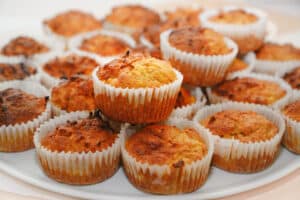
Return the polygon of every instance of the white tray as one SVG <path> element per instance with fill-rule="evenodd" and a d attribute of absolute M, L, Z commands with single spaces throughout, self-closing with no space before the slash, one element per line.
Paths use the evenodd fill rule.
<path fill-rule="evenodd" d="M 276 180 L 290 173 L 300 167 L 300 157 L 287 151 L 288 150 L 282 148 L 282 150 L 278 158 L 271 167 L 259 173 L 243 175 L 245 174 L 235 174 L 226 172 L 213 167 L 211 171 L 208 179 L 204 186 L 198 190 L 192 193 L 182 195 L 166 196 L 146 194 L 140 191 L 130 184 L 125 175 L 122 168 L 111 178 L 101 183 L 87 186 L 73 186 L 59 183 L 47 177 L 43 172 L 39 164 L 34 150 L 32 150 L 20 153 L 0 153 L 0 169 L 9 174 L 28 183 L 47 190 L 85 199 L 98 199 L 113 200 L 122 198 L 123 200 L 130 199 L 168 199 L 172 198 L 172 200 L 181 199 L 208 199 L 222 197 L 238 193 L 258 187 Z"/>

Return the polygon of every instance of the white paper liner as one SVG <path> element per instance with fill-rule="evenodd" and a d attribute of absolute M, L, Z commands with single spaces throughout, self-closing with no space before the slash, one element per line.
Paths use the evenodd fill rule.
<path fill-rule="evenodd" d="M 70 40 L 69 41 L 68 45 L 71 50 L 77 49 L 79 51 L 84 51 L 80 49 L 80 46 L 84 40 L 92 37 L 98 35 L 105 35 L 114 37 L 124 42 L 132 48 L 136 47 L 136 43 L 134 39 L 130 36 L 126 34 L 120 32 L 104 30 L 98 30 L 96 31 L 90 32 L 83 34 L 77 35 L 79 36 L 74 37 Z M 107 56 L 103 56 L 96 54 L 92 52 L 85 51 L 85 52 L 92 54 L 93 54 L 98 57 L 99 57 L 102 63 L 106 63 L 114 59 L 119 57 L 121 55 Z"/>
<path fill-rule="evenodd" d="M 110 97 L 110 102 L 113 106 L 116 98 L 120 95 L 124 97 L 126 96 L 129 104 L 132 104 L 136 107 L 141 108 L 147 105 L 147 104 L 151 105 L 155 102 L 159 101 L 160 102 L 167 100 L 173 97 L 177 96 L 179 90 L 182 84 L 183 76 L 180 72 L 174 69 L 176 76 L 176 80 L 171 83 L 163 85 L 157 88 L 118 88 L 104 82 L 100 80 L 97 76 L 97 71 L 101 68 L 99 67 L 93 71 L 92 75 L 94 90 L 95 97 L 100 94 L 104 94 L 106 96 Z M 133 113 L 133 109 L 124 105 L 124 109 L 128 111 L 127 113 L 131 113 L 131 117 L 133 117 L 139 113 Z M 120 113 L 115 113 L 116 117 Z M 153 115 L 158 113 L 152 113 Z M 144 113 L 146 114 L 152 114 L 148 113 Z"/>
<path fill-rule="evenodd" d="M 160 34 L 160 46 L 163 57 L 165 60 L 176 59 L 181 63 L 186 65 L 186 67 L 189 67 L 191 71 L 198 75 L 202 79 L 201 82 L 214 81 L 212 80 L 206 80 L 206 76 L 207 77 L 211 79 L 212 76 L 207 76 L 209 74 L 213 74 L 215 80 L 220 80 L 224 78 L 227 70 L 229 66 L 237 55 L 238 49 L 237 45 L 231 40 L 229 38 L 225 38 L 225 41 L 228 47 L 232 49 L 231 53 L 224 55 L 212 55 L 214 56 L 199 55 L 179 50 L 172 46 L 169 42 L 169 36 L 172 31 L 172 28 Z M 204 86 L 208 86 L 205 83 Z M 175 67 L 177 66 L 172 66 Z"/>
<path fill-rule="evenodd" d="M 246 74 L 252 72 L 253 68 L 254 68 L 255 60 L 255 54 L 252 52 L 251 52 L 247 54 L 243 57 L 243 61 L 248 65 L 246 69 L 244 69 L 237 71 L 229 73 L 227 75 L 226 79 L 230 79 L 229 80 L 236 76 L 238 76 L 240 74 Z"/>
<path fill-rule="evenodd" d="M 34 139 L 34 143 L 36 150 L 38 156 L 41 162 L 46 163 L 49 170 L 54 171 L 58 173 L 67 174 L 72 177 L 72 176 L 77 177 L 92 177 L 94 172 L 100 170 L 95 166 L 101 166 L 106 165 L 117 168 L 115 160 L 119 164 L 120 157 L 121 153 L 121 142 L 123 137 L 121 133 L 119 136 L 111 146 L 107 148 L 102 151 L 90 152 L 64 152 L 52 151 L 42 146 L 41 141 L 47 134 L 55 129 L 58 125 L 62 125 L 67 123 L 67 121 L 73 121 L 86 118 L 90 115 L 85 112 L 77 112 L 73 112 L 63 115 L 54 118 L 41 125 L 39 129 L 35 132 Z M 76 184 L 81 184 L 79 183 L 73 183 Z"/>
<path fill-rule="evenodd" d="M 47 52 L 34 54 L 34 55 L 27 57 L 21 55 L 17 56 L 7 56 L 0 54 L 0 59 L 3 58 L 12 58 L 28 60 L 32 61 L 39 60 L 41 56 L 48 55 L 46 54 L 50 54 L 54 51 L 58 51 L 61 52 L 65 49 L 64 48 L 63 44 L 50 38 L 46 37 L 43 35 L 34 34 L 26 32 L 25 34 L 15 33 L 7 35 L 1 35 L 2 37 L 0 43 L 0 52 L 4 46 L 17 37 L 22 36 L 24 36 L 32 38 L 38 42 L 39 42 L 44 45 L 46 45 L 49 49 L 49 51 Z"/>
<path fill-rule="evenodd" d="M 177 117 L 180 118 L 192 119 L 195 112 L 205 106 L 207 100 L 205 96 L 202 92 L 200 87 L 190 87 L 188 90 L 190 91 L 191 95 L 195 97 L 196 98 L 196 102 L 192 104 L 183 106 L 181 107 L 175 108 L 171 114 L 170 117 L 171 118 Z"/>
<path fill-rule="evenodd" d="M 140 31 L 140 29 L 130 27 L 121 25 L 114 24 L 110 22 L 106 21 L 104 21 L 103 24 L 103 28 L 107 30 L 122 32 L 126 33 L 130 35 L 133 35 L 136 31 Z"/>
<path fill-rule="evenodd" d="M 150 49 L 154 49 L 156 47 L 143 35 L 141 35 L 139 39 L 139 40 L 141 44 L 142 45 Z"/>
<path fill-rule="evenodd" d="M 180 175 L 174 184 L 178 184 L 175 191 L 172 191 L 172 193 L 179 193 L 186 192 L 184 188 L 188 188 L 185 186 L 195 187 L 195 180 L 201 179 L 201 177 L 205 177 L 208 175 L 211 161 L 214 150 L 213 140 L 209 131 L 209 130 L 201 126 L 197 123 L 184 119 L 175 118 L 171 118 L 164 124 L 172 125 L 177 127 L 181 129 L 186 128 L 192 128 L 198 132 L 205 143 L 207 147 L 208 151 L 207 153 L 201 160 L 195 161 L 189 164 L 185 164 Z M 122 127 L 121 132 L 125 137 L 124 141 L 121 146 L 122 156 L 124 166 L 126 173 L 143 182 L 142 176 L 140 176 L 141 173 L 145 174 L 148 173 L 152 176 L 156 176 L 156 180 L 151 183 L 154 185 L 159 185 L 167 188 L 171 185 L 163 185 L 166 184 L 162 179 L 166 177 L 171 177 L 177 174 L 172 174 L 172 167 L 168 165 L 163 165 L 144 163 L 138 161 L 126 150 L 125 145 L 127 139 L 130 135 L 134 134 L 137 130 L 131 127 L 125 126 Z M 199 188 L 193 188 L 194 191 Z"/>
<path fill-rule="evenodd" d="M 59 52 L 53 52 L 40 58 L 39 60 L 34 62 L 35 64 L 35 65 L 39 66 L 41 75 L 41 81 L 43 85 L 49 89 L 53 87 L 59 83 L 60 81 L 60 79 L 52 76 L 43 70 L 43 66 L 48 62 L 51 60 L 55 59 L 57 57 L 65 57 L 69 55 L 74 54 L 80 56 L 88 57 L 95 60 L 100 66 L 102 63 L 100 59 L 96 56 L 93 54 L 88 53 L 86 52 L 74 50 L 71 51 L 68 51 L 63 53 Z"/>
<path fill-rule="evenodd" d="M 228 37 L 233 38 L 242 38 L 253 35 L 259 39 L 263 39 L 266 33 L 266 30 L 267 18 L 266 14 L 259 10 L 252 8 L 240 8 L 231 6 L 227 6 L 218 10 L 207 10 L 200 14 L 199 17 L 200 22 L 201 20 L 201 25 L 204 27 L 210 28 Z M 217 15 L 222 11 L 226 12 L 234 10 L 238 10 L 236 9 L 241 9 L 256 16 L 258 19 L 255 23 L 239 25 L 235 24 L 228 24 L 218 23 L 208 20 L 212 17 Z"/>
<path fill-rule="evenodd" d="M 0 57 L 0 63 L 9 64 L 18 64 L 23 63 L 27 66 L 29 66 L 36 69 L 36 73 L 28 76 L 21 80 L 27 81 L 31 81 L 40 82 L 41 76 L 40 68 L 33 63 L 32 61 L 28 60 L 18 57 L 19 58 L 13 57 L 15 58 L 5 57 Z M 17 80 L 16 78 L 15 80 Z"/>
<path fill-rule="evenodd" d="M 226 110 L 236 110 L 245 111 L 250 110 L 255 112 L 264 116 L 278 127 L 278 133 L 271 139 L 266 141 L 243 143 L 236 139 L 232 139 L 222 138 L 217 135 L 212 135 L 214 139 L 214 154 L 228 160 L 229 159 L 233 160 L 236 159 L 244 158 L 247 160 L 252 160 L 261 158 L 265 156 L 273 157 L 277 153 L 285 128 L 285 124 L 283 119 L 279 113 L 270 109 L 270 108 L 264 106 L 252 104 L 232 102 L 227 102 L 221 104 L 211 105 L 204 108 L 198 111 L 193 120 L 194 122 L 198 123 L 212 115 L 218 112 Z"/>
<path fill-rule="evenodd" d="M 283 79 L 285 81 L 283 78 L 287 73 L 289 73 L 298 68 L 300 68 L 300 64 L 298 65 L 290 66 L 286 67 L 282 67 L 276 72 L 275 76 L 276 76 Z M 296 93 L 300 93 L 300 90 L 296 89 L 297 88 L 292 88 L 293 92 Z M 288 81 L 287 84 L 289 84 Z"/>
<path fill-rule="evenodd" d="M 44 112 L 43 112 L 38 116 L 34 119 L 29 121 L 18 124 L 12 125 L 7 125 L 9 126 L 4 125 L 0 126 L 0 143 L 7 142 L 14 143 L 9 147 L 0 147 L 1 151 L 22 151 L 27 149 L 17 149 L 21 146 L 23 147 L 27 146 L 28 148 L 32 148 L 33 146 L 32 136 L 34 132 L 42 123 L 50 118 L 51 114 L 51 107 L 49 103 L 47 103 L 46 107 Z M 17 80 L 15 81 L 9 81 L 0 83 L 0 91 L 4 90 L 8 88 L 14 88 L 19 89 L 27 93 L 34 95 L 38 97 L 45 97 L 49 95 L 48 90 L 38 83 L 31 81 L 21 81 Z"/>
<path fill-rule="evenodd" d="M 283 143 L 286 148 L 295 153 L 300 154 L 300 122 L 298 122 L 295 120 L 287 116 L 283 113 L 283 110 L 287 105 L 299 100 L 300 100 L 300 93 L 296 92 L 294 92 L 287 101 L 279 105 L 278 104 L 277 110 L 278 108 L 278 113 L 279 111 L 284 119 L 285 119 L 286 125 L 285 133 L 283 137 Z"/>
<path fill-rule="evenodd" d="M 283 80 L 281 78 L 275 77 L 268 75 L 252 73 L 247 73 L 249 74 L 239 74 L 231 78 L 233 79 L 237 77 L 251 77 L 256 79 L 269 81 L 277 83 L 280 87 L 286 91 L 286 95 L 272 104 L 267 106 L 274 108 L 275 108 L 280 104 L 283 102 L 287 101 L 287 100 L 291 94 L 292 90 L 290 86 Z M 218 96 L 217 94 L 213 93 L 211 88 L 206 88 L 206 90 L 210 103 L 213 104 L 225 102 L 233 102 L 233 101 L 226 98 L 227 97 Z"/>

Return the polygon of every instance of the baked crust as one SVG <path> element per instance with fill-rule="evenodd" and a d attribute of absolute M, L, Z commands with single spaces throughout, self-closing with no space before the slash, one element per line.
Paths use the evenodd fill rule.
<path fill-rule="evenodd" d="M 227 11 L 223 11 L 221 12 L 217 15 L 210 18 L 209 20 L 217 23 L 230 24 L 246 25 L 248 24 L 255 23 L 258 19 L 258 17 L 253 14 L 249 13 L 242 9 L 237 9 L 235 10 Z"/>
<path fill-rule="evenodd" d="M 180 130 L 180 129 L 174 126 L 164 125 L 150 125 L 137 132 L 129 138 L 126 142 L 125 147 L 129 154 L 133 157 L 138 161 L 143 163 L 174 166 L 172 167 L 177 168 L 181 167 L 185 164 L 189 164 L 195 161 L 200 160 L 207 154 L 207 148 L 203 140 L 195 130 L 189 128 Z"/>
<path fill-rule="evenodd" d="M 111 13 L 105 17 L 105 21 L 118 25 L 125 26 L 142 30 L 143 28 L 154 24 L 158 24 L 160 22 L 160 18 L 159 14 L 145 7 L 138 5 L 124 5 L 122 6 L 118 6 L 113 8 Z"/>
<path fill-rule="evenodd" d="M 298 121 L 296 122 L 300 122 L 300 100 L 298 100 L 296 101 L 291 103 L 285 106 L 282 111 L 283 111 L 284 115 L 285 115 L 293 120 Z"/>
<path fill-rule="evenodd" d="M 86 39 L 82 41 L 81 45 L 79 48 L 82 50 L 90 52 L 95 53 L 101 56 L 110 56 L 122 54 L 126 52 L 130 47 L 123 41 L 115 37 L 111 36 L 98 34 L 92 37 Z"/>
<path fill-rule="evenodd" d="M 300 88 L 300 66 L 296 68 L 290 72 L 286 73 L 283 77 L 284 80 L 289 83 L 290 86 L 294 89 L 295 89 L 299 90 Z"/>
<path fill-rule="evenodd" d="M 22 63 L 9 64 L 11 63 L 0 63 L 0 82 L 14 80 L 22 80 L 28 77 L 37 73 L 37 70 L 34 68 L 21 62 Z"/>
<path fill-rule="evenodd" d="M 42 44 L 39 42 L 30 37 L 24 36 L 20 36 L 13 39 L 8 43 L 1 49 L 1 54 L 8 56 L 15 56 L 22 55 L 27 57 L 35 54 L 48 52 L 50 50 L 49 49 L 46 45 Z"/>
<path fill-rule="evenodd" d="M 62 35 L 66 37 L 71 37 L 77 34 L 78 34 L 95 30 L 101 28 L 101 22 L 95 18 L 91 15 L 77 10 L 70 10 L 59 14 L 52 18 L 44 21 L 44 24 L 48 26 L 52 31 L 60 35 Z"/>
<path fill-rule="evenodd" d="M 237 77 L 237 78 L 230 80 L 225 81 L 212 88 L 212 92 L 219 96 L 221 96 L 233 101 L 245 102 L 266 105 L 270 105 L 280 99 L 286 95 L 286 91 L 280 87 L 280 85 L 274 82 L 263 80 L 258 79 L 250 77 L 243 77 L 241 78 Z"/>
<path fill-rule="evenodd" d="M 167 21 L 172 21 L 183 20 L 190 26 L 192 26 L 197 27 L 195 26 L 200 26 L 200 20 L 198 19 L 199 13 L 200 15 L 203 11 L 203 9 L 201 8 L 197 9 L 183 8 L 177 8 L 175 11 L 171 12 L 165 12 L 166 18 L 167 16 Z"/>
<path fill-rule="evenodd" d="M 176 75 L 173 68 L 168 62 L 151 57 L 141 54 L 135 53 L 137 54 L 129 54 L 122 57 L 123 58 L 116 59 L 102 67 L 98 70 L 97 75 L 100 80 L 108 84 L 112 85 L 116 87 L 125 88 L 153 88 L 168 84 L 174 82 L 176 79 Z"/>
<path fill-rule="evenodd" d="M 256 50 L 256 55 L 257 59 L 265 60 L 284 61 L 295 60 L 299 60 L 300 58 L 300 49 L 295 47 L 291 44 L 285 44 L 283 45 L 271 43 L 265 43 L 257 52 Z"/>
<path fill-rule="evenodd" d="M 211 131 L 213 135 L 216 135 L 222 138 L 229 139 L 235 139 L 241 142 L 246 143 L 266 141 L 272 138 L 276 135 L 278 131 L 278 127 L 265 117 L 253 111 L 244 111 L 230 110 L 226 110 L 214 114 L 207 118 L 200 123 Z"/>
<path fill-rule="evenodd" d="M 9 125 L 13 125 L 27 122 L 32 120 L 36 118 L 45 111 L 47 102 L 47 98 L 41 97 L 37 97 L 31 94 L 29 94 L 23 91 L 18 89 L 9 88 L 4 90 L 0 91 L 0 102 L 1 106 L 0 113 L 0 126 L 4 125 L 8 126 Z"/>
<path fill-rule="evenodd" d="M 211 55 L 222 55 L 230 53 L 232 50 L 226 44 L 222 35 L 210 29 L 202 28 L 197 27 L 199 28 L 186 28 L 178 29 L 174 30 L 170 33 L 169 40 L 170 45 L 180 50 L 196 54 Z"/>
<path fill-rule="evenodd" d="M 234 60 L 227 70 L 227 73 L 231 73 L 243 70 L 247 68 L 248 67 L 247 63 L 246 63 L 242 60 L 238 58 L 235 58 Z"/>
<path fill-rule="evenodd" d="M 106 149 L 114 143 L 118 135 L 105 123 L 99 118 L 95 117 L 93 118 L 82 119 L 74 121 L 70 121 L 65 124 L 57 126 L 55 130 L 46 135 L 41 141 L 42 146 L 52 151 L 63 152 L 91 152 L 102 151 Z"/>
<path fill-rule="evenodd" d="M 79 56 L 75 54 L 71 54 L 66 56 L 61 57 L 57 57 L 49 61 L 43 66 L 43 70 L 47 73 L 54 77 L 59 78 L 70 78 L 75 75 L 90 75 L 96 66 L 100 65 L 93 59 L 85 56 Z"/>
<path fill-rule="evenodd" d="M 186 89 L 183 87 L 181 87 L 180 91 L 179 91 L 175 106 L 175 108 L 186 106 L 186 105 L 190 105 L 196 102 L 196 98 Z"/>
<path fill-rule="evenodd" d="M 63 110 L 67 111 L 68 112 L 84 110 L 90 111 L 94 111 L 96 108 L 94 96 L 93 83 L 91 79 L 86 79 L 78 77 L 73 77 L 68 80 L 63 82 L 57 86 L 53 88 L 52 87 L 51 96 L 51 103 Z"/>
<path fill-rule="evenodd" d="M 140 53 L 145 55 L 146 56 L 151 56 L 155 58 L 163 60 L 162 55 L 160 49 L 161 48 L 151 48 L 151 49 L 144 46 L 139 46 L 130 50 L 133 53 Z"/>

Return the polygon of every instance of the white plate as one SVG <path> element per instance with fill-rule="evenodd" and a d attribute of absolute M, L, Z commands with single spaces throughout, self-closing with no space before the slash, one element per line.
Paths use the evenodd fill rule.
<path fill-rule="evenodd" d="M 151 195 L 140 191 L 130 184 L 125 175 L 122 168 L 111 178 L 101 183 L 87 186 L 73 186 L 59 183 L 47 177 L 41 169 L 33 149 L 22 153 L 0 153 L 0 169 L 15 177 L 38 187 L 44 188 L 44 189 L 76 197 L 88 199 L 98 199 L 113 200 L 122 198 L 123 200 L 130 199 L 170 199 L 170 196 Z M 173 200 L 182 199 L 208 199 L 222 197 L 252 189 L 276 180 L 290 173 L 300 167 L 300 157 L 291 153 L 284 149 L 283 148 L 278 158 L 271 167 L 259 173 L 251 174 L 234 174 L 223 171 L 216 168 L 212 168 L 209 178 L 203 187 L 192 193 L 181 195 L 175 195 L 171 197 Z"/>

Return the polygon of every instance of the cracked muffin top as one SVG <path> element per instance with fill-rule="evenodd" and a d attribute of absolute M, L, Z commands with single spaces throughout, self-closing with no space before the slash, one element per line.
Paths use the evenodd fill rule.
<path fill-rule="evenodd" d="M 200 15 L 203 11 L 203 9 L 201 8 L 197 9 L 185 8 L 177 8 L 177 9 L 173 11 L 169 11 L 165 12 L 165 16 L 167 17 L 167 21 L 182 20 L 183 20 L 190 26 L 200 26 L 200 20 L 198 19 L 199 13 Z"/>
<path fill-rule="evenodd" d="M 284 114 L 285 115 L 290 118 L 298 122 L 300 122 L 300 100 L 296 100 L 298 101 L 295 101 L 285 106 L 282 111 Z"/>
<path fill-rule="evenodd" d="M 28 77 L 37 73 L 37 69 L 31 66 L 21 62 L 12 64 L 13 63 L 1 63 L 0 61 L 0 82 L 14 80 L 22 80 Z"/>
<path fill-rule="evenodd" d="M 144 163 L 163 165 L 168 165 L 177 168 L 184 166 L 185 164 L 189 164 L 195 161 L 200 160 L 207 154 L 208 150 L 207 146 L 204 141 L 201 137 L 195 130 L 190 128 L 180 129 L 174 126 L 168 125 L 149 125 L 133 134 L 126 142 L 125 147 L 129 154 L 133 157 L 138 161 Z"/>
<path fill-rule="evenodd" d="M 222 55 L 230 53 L 233 50 L 227 46 L 222 35 L 210 29 L 205 28 L 201 28 L 197 27 L 199 28 L 187 28 L 177 29 L 172 31 L 169 36 L 169 44 L 177 49 L 195 54 L 208 55 Z"/>
<path fill-rule="evenodd" d="M 283 79 L 287 82 L 288 82 L 290 86 L 294 89 L 295 89 L 299 90 L 300 88 L 300 66 L 287 73 L 283 76 Z"/>
<path fill-rule="evenodd" d="M 59 14 L 52 18 L 44 21 L 44 24 L 48 26 L 54 33 L 61 35 L 65 37 L 71 37 L 81 33 L 88 32 L 99 29 L 102 27 L 100 20 L 98 20 L 90 14 L 76 10 L 71 10 Z"/>
<path fill-rule="evenodd" d="M 300 49 L 295 47 L 291 44 L 283 44 L 283 45 L 271 43 L 266 43 L 257 51 L 256 52 L 256 58 L 258 59 L 265 60 L 280 61 L 299 60 L 300 60 Z"/>
<path fill-rule="evenodd" d="M 200 122 L 204 126 L 210 130 L 212 134 L 220 137 L 226 139 L 235 139 L 241 141 L 239 142 L 247 143 L 264 141 L 268 140 L 272 138 L 276 135 L 278 131 L 278 127 L 264 116 L 253 111 L 224 110 L 226 111 L 218 112 Z"/>
<path fill-rule="evenodd" d="M 214 16 L 213 16 L 208 20 L 218 23 L 227 24 L 231 24 L 244 25 L 254 23 L 258 20 L 258 18 L 257 16 L 242 9 L 233 9 L 235 10 L 226 11 L 222 11 L 218 14 Z"/>

